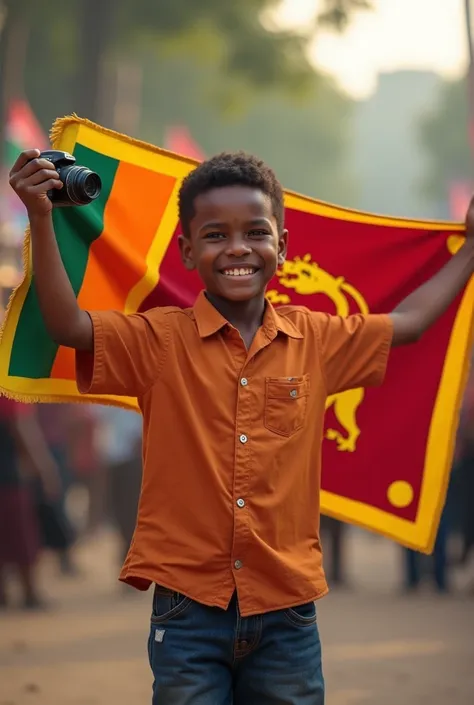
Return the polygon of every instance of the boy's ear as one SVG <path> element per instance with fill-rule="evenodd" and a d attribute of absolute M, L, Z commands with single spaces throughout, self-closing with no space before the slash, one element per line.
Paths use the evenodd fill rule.
<path fill-rule="evenodd" d="M 289 234 L 287 229 L 284 229 L 279 236 L 278 245 L 278 265 L 282 266 L 286 258 L 288 245 L 288 236 Z"/>
<path fill-rule="evenodd" d="M 178 242 L 182 261 L 185 267 L 190 271 L 195 269 L 195 263 L 194 261 L 191 240 L 182 234 L 178 235 Z"/>

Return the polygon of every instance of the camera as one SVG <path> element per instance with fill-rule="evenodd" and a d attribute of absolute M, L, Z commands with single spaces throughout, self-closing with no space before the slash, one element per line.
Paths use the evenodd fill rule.
<path fill-rule="evenodd" d="M 55 206 L 59 207 L 70 206 L 80 206 L 89 204 L 101 194 L 102 183 L 99 175 L 84 166 L 76 165 L 76 161 L 75 157 L 65 151 L 53 150 L 47 150 L 40 153 L 40 158 L 46 159 L 52 163 L 56 169 L 63 184 L 63 188 L 59 189 L 53 189 L 48 192 L 48 196 Z"/>

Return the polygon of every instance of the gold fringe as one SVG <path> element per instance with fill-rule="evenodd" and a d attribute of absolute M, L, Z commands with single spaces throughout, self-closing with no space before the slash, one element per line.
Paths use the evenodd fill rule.
<path fill-rule="evenodd" d="M 50 143 L 52 148 L 55 149 L 59 147 L 60 140 L 62 136 L 63 132 L 69 125 L 81 120 L 74 112 L 71 115 L 56 119 L 50 129 L 49 134 Z"/>
<path fill-rule="evenodd" d="M 90 404 L 120 408 L 128 411 L 132 411 L 137 413 L 141 413 L 139 407 L 126 404 L 117 399 L 111 399 L 106 397 L 100 400 L 95 397 L 93 401 L 89 396 L 79 394 L 74 396 L 53 394 L 35 396 L 32 394 L 24 394 L 8 390 L 0 386 L 0 395 L 17 402 L 24 404 L 57 403 L 70 404 Z"/>
<path fill-rule="evenodd" d="M 179 156 L 180 161 L 186 162 L 190 165 L 195 167 L 199 165 L 198 161 L 183 155 L 177 155 L 170 151 L 147 142 L 126 135 L 105 127 L 93 122 L 86 118 L 82 118 L 73 112 L 71 115 L 66 116 L 56 119 L 50 131 L 50 140 L 53 148 L 57 148 L 60 144 L 61 137 L 65 129 L 72 124 L 80 124 L 102 134 L 139 148 L 144 149 L 155 154 L 171 158 L 175 158 Z"/>

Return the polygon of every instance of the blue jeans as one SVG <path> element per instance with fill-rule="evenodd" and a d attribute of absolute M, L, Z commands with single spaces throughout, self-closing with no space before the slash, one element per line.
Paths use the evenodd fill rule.
<path fill-rule="evenodd" d="M 248 617 L 241 617 L 235 595 L 227 610 L 203 606 L 182 595 L 157 586 L 154 594 L 148 650 L 150 663 L 154 677 L 152 705 L 324 705 L 324 681 L 322 672 L 321 647 L 316 619 L 316 608 L 312 602 L 299 607 Z"/>

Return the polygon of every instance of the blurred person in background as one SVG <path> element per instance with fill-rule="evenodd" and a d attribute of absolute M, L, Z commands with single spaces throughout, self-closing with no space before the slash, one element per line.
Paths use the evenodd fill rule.
<path fill-rule="evenodd" d="M 449 540 L 452 535 L 459 535 L 462 543 L 460 564 L 466 564 L 471 550 L 474 545 L 474 378 L 472 372 L 466 385 L 456 442 L 456 446 L 445 505 L 442 513 L 432 557 L 428 557 L 408 549 L 404 550 L 405 560 L 405 590 L 410 591 L 416 590 L 426 575 L 431 575 L 438 592 L 444 593 L 449 591 L 449 569 L 453 562 L 449 553 Z M 433 564 L 430 572 L 429 562 Z"/>
<path fill-rule="evenodd" d="M 458 493 L 459 513 L 460 518 L 459 525 L 462 541 L 461 564 L 466 566 L 474 553 L 474 378 L 473 365 L 466 387 L 458 435 L 458 440 L 456 454 L 456 469 Z M 473 575 L 471 590 L 474 591 L 474 577 Z"/>
<path fill-rule="evenodd" d="M 112 519 L 119 533 L 121 546 L 119 559 L 122 564 L 125 559 L 132 540 L 136 522 L 142 475 L 142 416 L 138 413 L 110 406 L 96 407 L 97 415 L 101 431 L 101 451 L 102 461 L 107 471 L 109 508 Z"/>
<path fill-rule="evenodd" d="M 321 516 L 321 532 L 323 541 L 326 545 L 326 555 L 329 555 L 329 565 L 326 569 L 326 573 L 330 587 L 343 587 L 347 586 L 347 582 L 345 572 L 344 545 L 348 527 L 346 524 L 328 516 Z"/>
<path fill-rule="evenodd" d="M 43 545 L 58 555 L 60 569 L 63 575 L 75 576 L 78 572 L 72 557 L 72 549 L 75 539 L 75 532 L 67 512 L 66 503 L 67 496 L 73 481 L 73 477 L 69 460 L 69 439 L 74 430 L 69 406 L 62 404 L 48 404 L 38 404 L 38 421 L 50 452 L 54 458 L 58 466 L 61 479 L 61 491 L 56 497 L 52 498 L 45 493 L 41 484 L 36 482 L 35 489 L 36 503 Z"/>
<path fill-rule="evenodd" d="M 13 569 L 18 578 L 22 592 L 22 607 L 26 609 L 44 608 L 45 604 L 40 596 L 36 576 L 37 561 L 42 543 L 30 480 L 37 478 L 43 493 L 50 501 L 55 501 L 61 491 L 59 470 L 55 461 L 49 450 L 37 420 L 37 409 L 0 397 L 0 607 L 5 607 L 7 603 L 6 579 L 8 570 Z"/>
<path fill-rule="evenodd" d="M 107 475 L 98 450 L 98 439 L 99 423 L 93 406 L 89 404 L 73 404 L 69 406 L 71 420 L 68 447 L 68 454 L 73 483 L 83 488 L 87 494 L 87 511 L 83 527 L 84 533 L 92 535 L 102 526 L 104 519 L 104 509 L 107 487 Z"/>
<path fill-rule="evenodd" d="M 419 588 L 424 578 L 428 576 L 433 579 L 435 587 L 438 593 L 443 594 L 449 592 L 449 581 L 448 571 L 449 567 L 448 558 L 448 540 L 450 532 L 450 497 L 447 501 L 440 520 L 438 531 L 432 556 L 426 556 L 416 551 L 409 549 L 404 549 L 405 563 L 405 590 L 408 592 L 414 592 Z M 428 566 L 431 561 L 432 565 L 431 570 L 428 570 Z"/>

